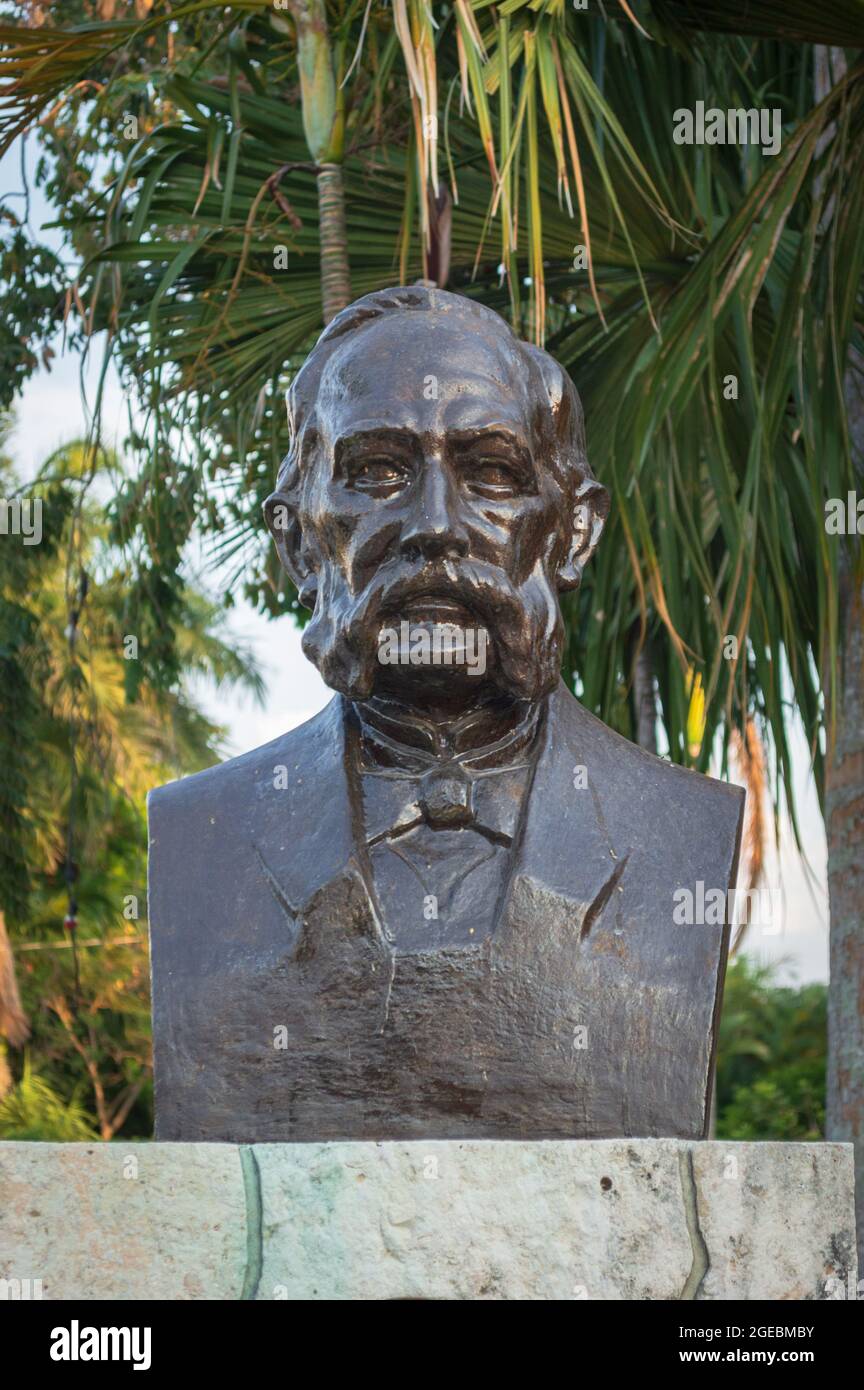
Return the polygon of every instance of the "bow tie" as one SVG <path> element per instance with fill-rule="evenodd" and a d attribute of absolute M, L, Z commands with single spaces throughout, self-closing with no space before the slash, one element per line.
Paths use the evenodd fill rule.
<path fill-rule="evenodd" d="M 494 770 L 476 771 L 454 762 L 431 768 L 419 775 L 392 769 L 365 769 L 362 774 L 363 799 L 367 841 L 371 846 L 385 839 L 397 837 L 424 823 L 436 830 L 472 829 L 497 843 L 510 844 L 515 835 L 529 768 L 526 761 L 517 766 Z"/>
<path fill-rule="evenodd" d="M 533 708 L 516 728 L 495 743 L 441 756 L 428 749 L 394 738 L 395 721 L 390 721 L 387 731 L 357 710 L 360 739 L 355 747 L 363 798 L 363 812 L 367 842 L 371 847 L 382 841 L 396 838 L 423 824 L 437 831 L 472 829 L 494 843 L 509 845 L 516 834 L 523 798 L 537 746 L 539 709 Z"/>

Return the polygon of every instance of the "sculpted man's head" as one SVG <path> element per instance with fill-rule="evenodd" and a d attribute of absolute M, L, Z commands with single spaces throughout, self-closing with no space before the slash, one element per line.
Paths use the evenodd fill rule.
<path fill-rule="evenodd" d="M 344 310 L 325 330 L 291 387 L 288 402 L 291 444 L 265 512 L 284 566 L 313 615 L 304 632 L 303 648 L 330 686 L 356 700 L 383 693 L 411 698 L 437 680 L 476 699 L 480 690 L 535 701 L 558 683 L 564 633 L 557 595 L 579 586 L 583 568 L 598 543 L 610 501 L 588 467 L 580 400 L 567 374 L 547 353 L 518 340 L 500 315 L 463 297 L 420 285 L 371 293 Z M 474 635 L 486 654 L 482 674 L 465 662 L 434 668 L 381 660 L 381 633 L 419 628 Z"/>

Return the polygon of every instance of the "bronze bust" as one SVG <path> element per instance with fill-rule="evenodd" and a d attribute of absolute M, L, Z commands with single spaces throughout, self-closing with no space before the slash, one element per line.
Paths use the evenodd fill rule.
<path fill-rule="evenodd" d="M 618 736 L 581 707 L 559 678 L 563 633 L 557 595 L 576 586 L 600 536 L 610 501 L 588 466 L 580 401 L 570 379 L 549 355 L 518 340 L 498 314 L 461 296 L 417 285 L 369 294 L 345 310 L 327 327 L 290 389 L 291 446 L 265 511 L 283 563 L 311 614 L 302 644 L 337 695 L 319 717 L 260 749 L 154 791 L 150 800 L 150 892 L 157 1128 L 158 1139 L 254 1141 L 487 1137 L 704 1136 L 728 940 L 727 923 L 679 925 L 672 915 L 677 889 L 734 887 L 743 807 L 740 790 L 663 762 Z"/>

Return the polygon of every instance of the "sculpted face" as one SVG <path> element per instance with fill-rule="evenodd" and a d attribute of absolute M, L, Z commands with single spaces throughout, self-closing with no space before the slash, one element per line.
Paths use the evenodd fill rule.
<path fill-rule="evenodd" d="M 601 528 L 604 495 L 594 481 L 586 487 L 578 468 L 552 468 L 558 441 L 547 385 L 532 353 L 490 314 L 488 324 L 458 313 L 411 310 L 386 314 L 338 341 L 320 372 L 313 408 L 299 425 L 295 448 L 301 452 L 294 486 L 269 498 L 266 512 L 284 560 L 314 614 L 304 633 L 303 647 L 330 685 L 357 699 L 390 690 L 411 697 L 435 684 L 475 695 L 481 686 L 536 700 L 557 682 L 563 633 L 557 598 L 558 588 L 573 587 Z M 485 656 L 482 675 L 465 665 L 382 664 L 381 631 L 406 630 L 404 626 L 449 629 L 458 645 L 466 635 Z M 278 525 L 280 500 L 289 524 Z"/>

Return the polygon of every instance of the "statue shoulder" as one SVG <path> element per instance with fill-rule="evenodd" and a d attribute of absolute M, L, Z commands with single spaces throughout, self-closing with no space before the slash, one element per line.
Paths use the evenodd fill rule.
<path fill-rule="evenodd" d="M 633 821 L 661 836 L 671 832 L 687 840 L 693 835 L 702 840 L 709 825 L 719 840 L 737 854 L 745 801 L 743 788 L 670 762 L 645 750 L 614 731 L 587 710 L 562 685 L 557 704 L 557 717 L 569 731 L 571 747 L 578 749 L 586 770 L 614 823 Z"/>
<path fill-rule="evenodd" d="M 341 707 L 336 698 L 323 711 L 305 723 L 267 743 L 224 762 L 150 790 L 147 801 L 150 826 L 195 812 L 197 818 L 204 814 L 231 811 L 239 813 L 246 807 L 254 807 L 275 788 L 290 792 L 292 786 L 309 785 L 323 763 L 331 761 L 341 753 Z"/>

